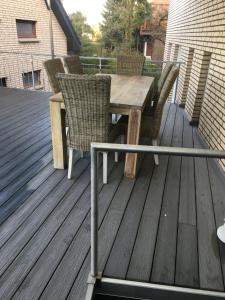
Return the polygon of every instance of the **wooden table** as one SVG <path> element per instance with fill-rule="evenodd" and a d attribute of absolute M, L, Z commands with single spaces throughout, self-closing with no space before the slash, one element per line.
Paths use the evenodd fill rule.
<path fill-rule="evenodd" d="M 147 96 L 153 86 L 154 78 L 145 76 L 134 76 L 116 75 L 110 75 L 112 79 L 111 86 L 110 111 L 112 113 L 129 116 L 127 138 L 127 144 L 132 144 L 137 145 L 139 142 L 142 113 L 146 104 Z M 50 97 L 50 111 L 52 135 L 53 155 L 54 167 L 58 169 L 64 169 L 67 165 L 67 154 L 65 130 L 65 109 L 62 94 L 58 93 Z M 136 174 L 137 154 L 126 154 L 125 167 L 125 177 L 134 178 Z"/>

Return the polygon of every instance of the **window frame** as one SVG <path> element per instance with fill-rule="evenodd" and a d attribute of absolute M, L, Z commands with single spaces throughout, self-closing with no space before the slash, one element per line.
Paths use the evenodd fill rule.
<path fill-rule="evenodd" d="M 7 87 L 7 77 L 0 77 L 0 88 L 3 87 Z"/>
<path fill-rule="evenodd" d="M 32 20 L 26 20 L 20 19 L 16 19 L 16 23 L 17 35 L 19 39 L 29 39 L 31 38 L 35 39 L 37 38 L 36 31 L 36 21 Z M 27 33 L 29 34 L 22 33 L 18 31 L 18 24 L 22 24 L 23 23 L 28 24 L 32 26 L 32 33 Z"/>
<path fill-rule="evenodd" d="M 24 72 L 22 73 L 22 77 L 23 85 L 24 89 L 28 89 L 33 88 L 32 71 L 29 71 L 30 72 Z M 39 69 L 38 70 L 34 70 L 33 73 L 34 71 L 34 79 L 38 79 L 34 81 L 34 87 L 42 85 L 41 84 L 41 71 L 43 70 Z M 27 74 L 28 78 L 28 80 L 27 83 L 24 79 L 24 78 Z M 29 81 L 29 75 L 31 79 L 30 83 Z"/>

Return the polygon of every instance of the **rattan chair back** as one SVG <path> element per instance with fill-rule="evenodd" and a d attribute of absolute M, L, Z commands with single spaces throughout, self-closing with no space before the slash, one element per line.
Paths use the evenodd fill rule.
<path fill-rule="evenodd" d="M 117 56 L 117 74 L 122 75 L 126 75 L 141 76 L 143 72 L 143 69 L 145 61 L 145 57 L 143 56 L 130 56 L 121 55 Z"/>
<path fill-rule="evenodd" d="M 89 151 L 91 142 L 108 142 L 109 134 L 109 111 L 110 99 L 111 77 L 104 75 L 86 75 L 64 74 L 58 74 L 57 76 L 62 93 L 65 105 L 69 128 L 68 141 L 68 147 L 79 150 L 85 151 Z"/>
<path fill-rule="evenodd" d="M 171 70 L 174 65 L 174 63 L 169 62 L 168 61 L 162 71 L 161 75 L 158 82 L 158 94 L 160 95 L 162 89 L 166 79 L 169 74 Z"/>
<path fill-rule="evenodd" d="M 144 112 L 145 115 L 149 115 L 151 116 L 154 114 L 163 86 L 173 66 L 175 66 L 175 64 L 170 62 L 167 62 L 163 70 L 162 71 L 161 75 L 157 84 L 155 84 L 154 89 L 149 93 L 147 101 Z M 153 100 L 153 104 L 152 106 L 152 102 Z"/>
<path fill-rule="evenodd" d="M 56 78 L 56 74 L 61 73 L 65 73 L 65 71 L 61 59 L 57 58 L 58 59 L 51 59 L 44 62 L 44 66 L 47 74 L 50 85 L 53 92 L 56 93 L 60 92 L 60 88 L 58 82 L 58 81 Z"/>
<path fill-rule="evenodd" d="M 179 69 L 178 67 L 174 65 L 168 75 L 165 81 L 160 94 L 159 99 L 157 103 L 153 118 L 154 118 L 153 127 L 151 131 L 151 134 L 153 139 L 157 138 L 160 129 L 163 110 L 165 103 L 168 98 L 174 84 L 179 74 Z"/>
<path fill-rule="evenodd" d="M 68 73 L 73 74 L 83 74 L 83 69 L 81 64 L 80 59 L 78 55 L 74 55 L 72 56 L 68 56 L 64 58 L 65 67 L 67 68 Z"/>

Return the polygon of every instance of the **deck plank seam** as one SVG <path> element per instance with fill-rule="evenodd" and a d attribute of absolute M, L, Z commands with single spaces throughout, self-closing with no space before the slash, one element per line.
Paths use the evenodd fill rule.
<path fill-rule="evenodd" d="M 25 169 L 14 178 L 12 177 L 13 179 L 9 181 L 3 186 L 0 185 L 0 192 L 2 192 L 7 188 L 9 187 L 10 189 L 11 184 L 16 183 L 14 182 L 18 179 L 16 178 L 23 176 L 24 173 L 27 173 L 28 170 L 33 168 L 33 165 L 38 163 L 44 156 L 48 156 L 52 151 L 51 145 L 51 141 L 49 141 L 49 142 L 45 144 L 46 145 L 42 147 L 38 150 L 40 151 L 41 149 L 46 147 L 46 152 L 43 153 L 38 160 L 34 161 L 34 163 L 33 163 Z M 19 166 L 15 167 L 12 169 L 17 169 L 18 167 Z M 0 209 L 1 207 L 4 202 L 0 204 Z M 50 147 L 47 147 L 48 145 Z"/>
<path fill-rule="evenodd" d="M 212 189 L 210 176 L 209 171 L 209 164 L 208 160 L 210 159 L 206 159 L 207 170 L 210 184 L 210 188 L 212 204 L 212 207 L 214 219 L 215 228 L 217 228 L 218 225 L 216 220 L 215 209 L 213 198 L 213 194 Z M 218 238 L 217 239 L 217 243 L 219 251 L 219 257 L 221 270 L 222 276 L 223 274 L 222 278 L 224 290 L 225 292 L 225 282 L 224 275 L 225 275 L 223 271 L 222 264 L 221 253 L 221 249 Z"/>
<path fill-rule="evenodd" d="M 56 267 L 49 278 L 50 279 L 46 282 L 45 286 L 40 294 L 40 295 L 38 298 L 38 300 L 42 298 L 42 296 L 58 268 L 63 260 L 66 254 L 69 250 L 71 245 L 73 244 L 76 237 L 79 234 L 80 228 L 81 230 L 83 223 L 84 225 L 87 220 L 88 216 L 90 216 L 91 208 L 91 206 L 90 206 L 82 222 L 79 226 L 77 231 L 73 238 L 69 244 L 67 248 Z M 89 183 L 82 194 L 80 199 L 87 189 L 91 187 L 91 183 L 89 179 Z M 116 164 L 114 163 L 108 175 L 110 177 Z M 99 193 L 101 192 L 104 186 L 104 185 L 101 181 L 101 186 L 98 192 Z M 87 257 L 91 247 L 89 246 L 86 253 L 85 257 Z M 72 289 L 73 283 L 76 281 L 74 280 L 69 289 L 69 291 Z M 102 161 L 99 167 L 100 170 L 99 171 L 102 169 Z M 34 266 L 36 264 L 34 264 L 31 269 L 28 273 L 30 272 Z M 82 267 L 83 263 L 82 261 L 81 268 L 80 266 L 79 271 Z M 76 277 L 77 277 L 79 273 L 78 271 Z M 110 204 L 113 198 L 113 196 L 110 202 Z M 27 277 L 28 274 L 25 276 Z M 46 246 L 45 250 L 47 248 Z M 68 296 L 67 294 L 66 298 Z M 122 176 L 121 179 L 122 180 Z M 119 183 L 118 186 L 119 187 Z M 121 181 L 119 182 L 120 183 Z M 107 209 L 108 211 L 108 208 Z M 104 216 L 105 218 L 105 215 Z M 102 222 L 101 223 L 102 225 Z M 68 293 L 69 295 L 69 292 Z"/>
<path fill-rule="evenodd" d="M 142 220 L 143 214 L 146 206 L 147 196 L 149 192 L 150 187 L 152 178 L 156 167 L 154 163 L 152 170 L 151 169 L 151 174 L 149 179 L 147 191 L 146 192 L 145 199 L 143 207 L 140 218 L 136 234 L 133 246 L 132 247 L 131 255 L 129 261 L 126 272 L 125 277 L 125 279 L 127 279 L 127 275 L 129 270 L 131 260 L 132 260 L 133 253 L 135 246 L 138 234 L 140 229 L 140 225 Z M 167 111 L 167 112 L 163 126 L 163 128 L 160 128 L 160 143 L 162 139 L 162 138 L 166 125 L 167 120 L 169 113 L 169 111 L 171 106 L 169 103 L 169 107 Z"/>
<path fill-rule="evenodd" d="M 90 164 L 89 163 L 79 175 L 76 179 L 76 181 L 72 183 L 68 190 L 66 191 L 65 195 L 62 196 L 59 201 L 50 212 L 42 222 L 38 228 L 37 227 L 35 231 L 33 234 L 27 241 L 23 246 L 20 251 L 14 258 L 7 267 L 4 271 L 5 272 L 1 273 L 0 278 L 2 277 L 7 270 L 16 259 L 21 253 L 29 242 L 34 238 L 36 234 L 46 221 L 54 212 L 60 204 L 61 203 L 64 201 L 64 197 L 72 188 L 75 184 L 76 182 L 89 167 Z M 54 237 L 58 230 L 61 226 L 65 220 L 66 220 L 72 209 L 71 209 L 67 215 L 66 216 L 64 220 L 59 227 L 56 232 L 50 240 L 46 247 L 43 250 L 38 258 L 33 265 L 31 269 L 32 269 L 36 262 Z M 73 206 L 73 208 L 80 199 L 80 197 L 79 197 Z M 82 193 L 87 189 L 88 185 L 87 185 Z M 66 177 L 66 173 L 65 175 L 61 181 Z M 45 200 L 46 197 L 45 197 L 41 203 Z M 11 238 L 14 236 L 12 235 L 10 238 Z M 16 232 L 18 230 L 17 228 Z M 28 274 L 30 271 L 27 273 Z M 18 290 L 18 287 L 17 288 Z"/>
<path fill-rule="evenodd" d="M 103 275 L 105 271 L 105 269 L 107 264 L 113 248 L 119 231 L 124 218 L 125 214 L 126 211 L 131 198 L 132 193 L 134 189 L 134 187 L 136 183 L 136 178 L 135 181 L 132 187 L 129 195 L 129 199 L 127 201 L 125 208 L 123 212 L 122 217 L 120 221 L 119 225 L 117 229 L 117 231 L 115 235 L 115 237 L 110 250 L 108 254 L 107 260 L 105 262 L 102 272 Z M 141 157 L 141 162 L 137 171 L 137 176 L 138 176 L 141 169 L 141 168 L 143 161 L 143 154 Z M 140 158 L 139 159 L 140 161 Z"/>
<path fill-rule="evenodd" d="M 17 159 L 18 159 L 20 155 L 29 149 L 33 146 L 41 142 L 40 141 L 41 138 L 41 140 L 46 138 L 46 137 L 50 135 L 49 134 L 48 130 L 46 134 L 46 129 L 42 131 L 44 132 L 43 137 L 42 134 L 39 140 L 36 141 L 28 145 L 28 147 L 23 149 L 19 152 L 16 155 Z M 7 162 L 6 160 L 6 158 L 7 160 L 6 155 L 4 155 L 4 160 L 3 164 L 0 164 L 0 168 L 4 167 L 7 163 L 9 163 L 11 159 L 10 158 Z M 7 155 L 11 153 L 12 152 L 14 151 L 12 150 L 8 152 Z M 51 142 L 51 138 L 49 137 L 49 138 Z"/>
<path fill-rule="evenodd" d="M 157 229 L 155 243 L 154 251 L 153 255 L 152 264 L 150 267 L 149 280 L 147 281 L 151 282 L 152 275 L 153 271 L 154 262 L 156 251 L 156 247 L 158 236 L 159 228 L 160 224 L 160 220 L 157 225 Z M 163 201 L 165 194 L 166 179 L 168 174 L 169 161 L 169 157 L 168 156 L 166 164 L 167 162 L 166 170 L 165 179 L 163 187 L 162 199 L 161 204 L 159 216 L 159 221 L 162 213 Z M 171 141 L 170 140 L 170 145 L 172 144 L 173 134 L 174 134 L 175 122 L 176 117 L 177 113 L 177 108 L 176 106 L 176 111 L 174 116 L 173 125 Z"/>

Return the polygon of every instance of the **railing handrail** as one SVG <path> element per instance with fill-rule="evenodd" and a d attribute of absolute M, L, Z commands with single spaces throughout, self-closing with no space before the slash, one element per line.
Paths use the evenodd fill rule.
<path fill-rule="evenodd" d="M 164 155 L 181 156 L 193 157 L 216 158 L 225 159 L 225 150 L 200 149 L 196 148 L 173 147 L 163 146 L 159 146 L 139 145 L 135 145 L 107 143 L 100 143 L 94 142 L 92 143 L 91 144 L 91 148 L 95 149 L 97 151 L 115 151 L 135 153 L 147 153 Z"/>
<path fill-rule="evenodd" d="M 32 86 L 35 91 L 35 82 L 34 74 L 35 70 L 34 62 L 36 59 L 39 64 L 42 60 L 51 59 L 53 54 L 43 53 L 24 52 L 18 51 L 6 51 L 0 50 L 0 57 L 2 54 L 3 59 L 7 60 L 15 56 L 18 61 L 22 58 L 25 62 L 26 58 L 28 58 L 31 69 L 32 77 Z M 112 67 L 111 73 L 114 73 L 115 69 L 115 65 L 116 59 L 115 57 L 85 56 L 80 56 L 83 66 L 88 72 L 88 68 L 92 69 L 93 68 L 97 69 L 95 73 L 101 73 L 106 71 L 106 74 Z M 151 76 L 155 73 L 156 78 L 160 73 L 162 69 L 163 65 L 169 62 L 176 64 L 180 68 L 184 61 L 158 60 L 151 60 L 150 58 L 146 58 L 146 62 L 145 62 L 143 75 L 147 76 Z M 178 77 L 173 87 L 172 102 L 174 104 L 176 97 L 177 93 L 178 81 Z M 54 57 L 60 58 L 62 59 L 68 55 L 55 54 Z M 43 71 L 43 88 L 45 85 L 45 74 Z M 114 62 L 111 64 L 107 62 Z M 23 64 L 24 62 L 20 63 Z"/>
<path fill-rule="evenodd" d="M 51 54 L 41 53 L 26 52 L 10 51 L 4 51 L 0 50 L 0 54 L 9 54 L 33 56 L 41 56 L 52 57 L 52 55 Z M 81 59 L 88 59 L 105 60 L 109 60 L 116 61 L 116 58 L 114 57 L 109 57 L 91 56 L 80 56 Z M 166 63 L 168 62 L 180 64 L 184 64 L 186 62 L 180 61 L 162 60 L 163 61 L 157 60 L 152 60 L 147 58 L 146 62 L 147 61 L 148 61 L 152 63 Z M 58 57 L 63 58 L 69 56 L 67 55 L 55 54 L 55 57 Z"/>
<path fill-rule="evenodd" d="M 117 151 L 135 153 L 147 153 L 164 155 L 183 156 L 195 157 L 216 158 L 225 158 L 225 151 L 204 149 L 188 148 L 168 147 L 156 146 L 134 145 L 117 144 L 103 143 L 92 143 L 91 146 L 91 273 L 90 273 L 93 278 L 97 278 L 98 274 L 98 179 L 97 175 L 98 163 L 97 155 L 99 151 Z"/>

